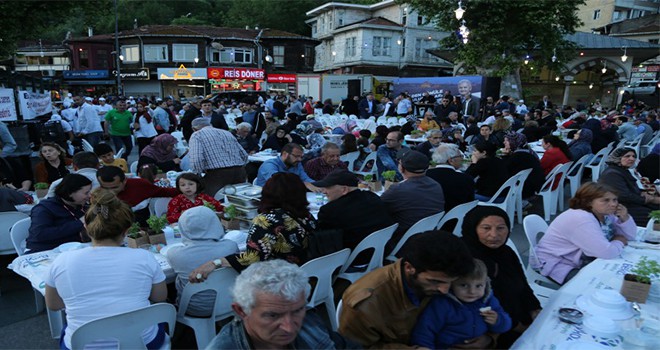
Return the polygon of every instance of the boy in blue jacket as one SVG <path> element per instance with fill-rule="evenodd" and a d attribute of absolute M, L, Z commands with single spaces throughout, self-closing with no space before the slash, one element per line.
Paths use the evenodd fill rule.
<path fill-rule="evenodd" d="M 411 337 L 411 344 L 431 349 L 448 349 L 454 345 L 463 344 L 471 339 L 478 337 L 486 333 L 503 333 L 509 330 L 512 325 L 510 317 L 502 308 L 498 300 L 492 294 L 485 264 L 480 259 L 474 259 L 475 268 L 470 274 L 461 277 L 452 283 L 450 293 L 446 295 L 440 295 L 433 298 L 425 309 L 420 315 Z"/>

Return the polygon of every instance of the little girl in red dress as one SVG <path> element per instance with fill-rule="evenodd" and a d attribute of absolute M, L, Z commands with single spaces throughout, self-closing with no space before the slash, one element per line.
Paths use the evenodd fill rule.
<path fill-rule="evenodd" d="M 204 189 L 201 181 L 201 177 L 193 173 L 182 173 L 176 180 L 176 187 L 180 194 L 173 198 L 168 204 L 167 219 L 169 223 L 173 223 L 178 222 L 179 218 L 184 211 L 190 208 L 204 205 L 207 203 L 213 206 L 216 212 L 222 212 L 224 208 L 220 202 L 208 195 L 200 192 Z"/>

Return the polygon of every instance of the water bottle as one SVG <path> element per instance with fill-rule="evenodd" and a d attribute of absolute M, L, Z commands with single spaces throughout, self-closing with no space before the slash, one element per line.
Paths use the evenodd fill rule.
<path fill-rule="evenodd" d="M 320 207 L 321 206 L 324 204 L 324 195 L 321 193 L 317 193 L 316 196 L 316 205 Z"/>

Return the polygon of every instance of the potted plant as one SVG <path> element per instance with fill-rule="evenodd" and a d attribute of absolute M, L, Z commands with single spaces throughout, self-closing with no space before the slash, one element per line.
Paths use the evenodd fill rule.
<path fill-rule="evenodd" d="M 128 230 L 127 239 L 128 246 L 132 248 L 138 248 L 143 245 L 149 244 L 149 239 L 146 234 L 142 229 L 139 224 L 140 223 L 135 222 Z"/>
<path fill-rule="evenodd" d="M 222 220 L 224 215 L 222 211 L 218 211 L 216 207 L 211 203 L 207 201 L 203 201 L 203 206 L 208 208 L 214 211 L 220 220 Z"/>
<path fill-rule="evenodd" d="M 156 244 L 167 244 L 167 243 L 163 229 L 167 226 L 168 222 L 165 215 L 159 217 L 154 215 L 152 215 L 147 219 L 147 223 L 149 227 L 147 231 L 148 235 L 149 243 L 153 245 Z"/>
<path fill-rule="evenodd" d="M 660 232 L 660 210 L 655 210 L 650 212 L 649 216 L 650 220 L 651 223 L 652 221 L 652 226 L 650 223 L 646 230 L 652 229 L 652 231 L 656 231 Z"/>
<path fill-rule="evenodd" d="M 376 177 L 372 174 L 368 174 L 364 176 L 364 180 L 367 184 L 368 188 L 373 192 L 378 192 L 382 190 L 382 186 L 381 182 L 377 181 Z"/>
<path fill-rule="evenodd" d="M 47 183 L 41 182 L 34 184 L 35 192 L 36 194 L 39 199 L 43 198 L 47 195 L 49 188 L 49 184 Z"/>
<path fill-rule="evenodd" d="M 394 170 L 390 170 L 386 171 L 381 174 L 385 182 L 384 186 L 385 190 L 388 190 L 392 185 L 392 184 L 396 183 L 396 171 Z"/>
<path fill-rule="evenodd" d="M 238 217 L 238 211 L 235 205 L 231 204 L 224 208 L 224 212 L 221 221 L 226 230 L 236 230 L 240 229 L 240 222 L 237 217 Z"/>
<path fill-rule="evenodd" d="M 623 283 L 620 292 L 628 301 L 634 301 L 640 303 L 645 303 L 649 294 L 652 279 L 655 278 L 660 277 L 660 264 L 657 260 L 650 259 L 646 256 L 642 256 L 630 273 L 625 275 Z"/>

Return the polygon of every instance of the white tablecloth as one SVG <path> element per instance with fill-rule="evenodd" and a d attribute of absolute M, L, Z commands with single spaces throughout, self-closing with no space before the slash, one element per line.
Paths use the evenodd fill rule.
<path fill-rule="evenodd" d="M 604 289 L 611 289 L 619 291 L 623 280 L 623 276 L 632 269 L 641 256 L 647 256 L 651 259 L 660 259 L 660 250 L 639 249 L 628 246 L 624 250 L 622 256 L 616 259 L 597 259 L 582 269 L 578 274 L 561 288 L 552 296 L 543 310 L 531 325 L 512 347 L 512 349 L 520 349 L 551 350 L 563 348 L 573 342 L 593 341 L 591 335 L 585 333 L 581 326 L 561 322 L 558 317 L 558 310 L 564 307 L 577 308 L 575 301 L 578 296 L 590 296 L 595 290 Z M 640 305 L 642 309 L 642 318 L 648 318 L 660 320 L 660 302 L 648 300 L 645 304 Z M 615 321 L 625 330 L 635 329 L 635 318 L 622 321 Z M 620 338 L 609 347 L 615 349 L 623 349 L 623 340 Z"/>
<path fill-rule="evenodd" d="M 279 154 L 277 154 L 273 155 L 270 151 L 262 151 L 248 156 L 248 160 L 251 162 L 264 162 L 268 160 L 273 159 L 279 156 Z"/>
<path fill-rule="evenodd" d="M 427 141 L 427 140 L 426 136 L 422 136 L 417 138 L 414 138 L 410 135 L 406 135 L 405 134 L 404 139 L 407 144 L 417 144 L 422 143 Z"/>

